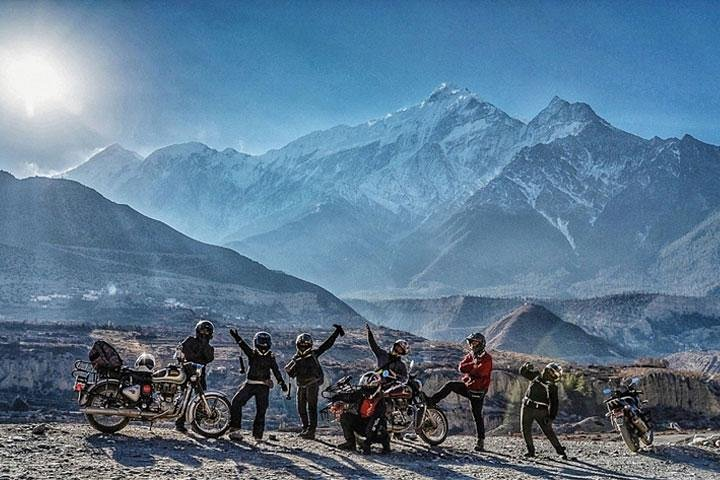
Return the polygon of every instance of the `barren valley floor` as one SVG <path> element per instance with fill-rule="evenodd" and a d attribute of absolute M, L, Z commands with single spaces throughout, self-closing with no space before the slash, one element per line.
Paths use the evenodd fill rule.
<path fill-rule="evenodd" d="M 341 441 L 340 431 L 326 431 L 315 441 L 298 440 L 292 434 L 269 432 L 273 439 L 258 445 L 224 439 L 212 440 L 179 434 L 165 426 L 155 426 L 151 431 L 145 425 L 132 425 L 116 436 L 102 435 L 82 423 L 46 423 L 47 428 L 34 429 L 38 424 L 0 424 L 0 479 L 81 479 L 85 478 L 126 479 L 146 478 L 199 479 L 239 478 L 248 479 L 320 478 L 467 479 L 481 478 L 508 479 L 538 478 L 639 480 L 652 479 L 720 479 L 720 455 L 711 449 L 687 445 L 682 435 L 659 435 L 652 450 L 636 455 L 629 454 L 614 435 L 593 435 L 562 437 L 571 457 L 571 461 L 562 461 L 554 455 L 544 440 L 537 441 L 538 459 L 527 460 L 520 457 L 524 450 L 521 438 L 514 436 L 489 437 L 486 454 L 471 453 L 473 438 L 465 436 L 452 436 L 439 448 L 430 448 L 419 442 L 394 442 L 392 454 L 366 456 L 338 451 L 332 446 Z"/>

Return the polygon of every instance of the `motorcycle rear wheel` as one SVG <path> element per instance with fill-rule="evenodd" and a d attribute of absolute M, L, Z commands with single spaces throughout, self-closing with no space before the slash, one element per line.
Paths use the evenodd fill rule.
<path fill-rule="evenodd" d="M 619 427 L 622 438 L 627 447 L 631 452 L 636 453 L 640 448 L 639 439 L 635 432 L 630 430 L 630 429 L 625 423 Z"/>
<path fill-rule="evenodd" d="M 119 385 L 114 382 L 105 381 L 94 385 L 88 392 L 87 406 L 97 408 L 108 408 L 107 402 L 121 395 Z M 128 417 L 105 415 L 95 415 L 85 414 L 86 418 L 89 424 L 95 429 L 103 433 L 110 434 L 116 433 L 126 427 L 130 420 Z"/>
<path fill-rule="evenodd" d="M 449 427 L 447 419 L 443 411 L 437 408 L 427 408 L 425 414 L 424 418 L 421 424 L 417 429 L 417 433 L 424 442 L 432 446 L 436 446 L 442 444 L 446 439 L 449 431 Z"/>

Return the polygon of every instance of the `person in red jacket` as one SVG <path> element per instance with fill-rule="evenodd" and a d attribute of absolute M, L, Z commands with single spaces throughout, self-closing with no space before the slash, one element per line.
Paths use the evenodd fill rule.
<path fill-rule="evenodd" d="M 485 432 L 483 416 L 483 407 L 485 396 L 489 387 L 492 368 L 492 357 L 485 350 L 486 343 L 484 335 L 480 332 L 469 335 L 466 340 L 471 350 L 460 363 L 458 369 L 462 376 L 461 381 L 449 381 L 436 393 L 428 398 L 428 403 L 432 405 L 436 404 L 451 393 L 455 393 L 470 400 L 471 407 L 476 426 L 477 436 L 476 451 L 484 451 L 484 444 Z"/>

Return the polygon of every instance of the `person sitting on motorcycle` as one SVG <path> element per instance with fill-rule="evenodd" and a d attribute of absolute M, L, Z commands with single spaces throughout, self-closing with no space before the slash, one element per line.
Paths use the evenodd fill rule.
<path fill-rule="evenodd" d="M 233 397 L 231 404 L 230 438 L 236 440 L 241 439 L 242 409 L 251 398 L 255 397 L 256 413 L 254 420 L 252 432 L 254 439 L 261 440 L 263 436 L 265 427 L 265 416 L 269 403 L 269 394 L 273 384 L 270 376 L 272 372 L 284 393 L 289 389 L 284 381 L 271 348 L 272 344 L 271 334 L 264 332 L 259 332 L 255 334 L 253 342 L 254 348 L 250 347 L 238 333 L 236 329 L 230 329 L 230 333 L 248 359 L 249 367 L 246 380 Z"/>
<path fill-rule="evenodd" d="M 206 365 L 210 363 L 214 360 L 214 347 L 209 343 L 213 336 L 214 332 L 214 326 L 209 320 L 201 320 L 196 324 L 195 331 L 195 336 L 189 336 L 179 345 L 178 349 L 181 353 L 184 361 Z M 180 417 L 176 422 L 176 430 L 183 433 L 187 431 L 184 417 Z M 203 389 L 207 388 L 205 373 L 203 373 L 203 377 L 199 380 Z"/>
<path fill-rule="evenodd" d="M 450 381 L 444 384 L 442 388 L 427 399 L 429 405 L 434 405 L 452 393 L 456 394 L 469 399 L 473 416 L 475 422 L 477 435 L 476 451 L 484 451 L 485 432 L 483 416 L 483 406 L 485 397 L 490 384 L 492 368 L 492 357 L 485 350 L 486 343 L 484 335 L 478 332 L 465 337 L 470 351 L 459 363 L 458 370 L 462 374 L 461 381 Z"/>
<path fill-rule="evenodd" d="M 292 359 L 285 367 L 288 377 L 296 379 L 297 389 L 297 408 L 302 424 L 302 429 L 300 437 L 314 440 L 317 426 L 317 409 L 319 389 L 324 380 L 324 373 L 319 361 L 319 357 L 333 346 L 337 338 L 344 335 L 343 327 L 336 324 L 334 332 L 317 348 L 313 348 L 313 337 L 308 333 L 301 333 L 296 339 L 296 352 Z"/>
<path fill-rule="evenodd" d="M 540 372 L 536 371 L 530 363 L 526 362 L 520 369 L 520 374 L 530 381 L 522 402 L 520 419 L 522 432 L 527 448 L 526 457 L 535 457 L 535 450 L 532 437 L 532 425 L 534 421 L 538 423 L 541 429 L 557 452 L 563 459 L 567 459 L 566 450 L 560 443 L 552 424 L 557 415 L 559 406 L 557 381 L 562 377 L 562 367 L 556 363 L 550 363 Z"/>
<path fill-rule="evenodd" d="M 374 335 L 369 325 L 370 324 L 366 324 L 367 335 L 368 343 L 377 361 L 377 368 L 380 370 L 388 370 L 393 374 L 392 381 L 403 383 L 407 382 L 408 378 L 408 369 L 402 358 L 409 353 L 409 345 L 407 341 L 402 339 L 396 340 L 389 351 L 382 349 L 375 340 Z"/>
<path fill-rule="evenodd" d="M 382 386 L 382 377 L 375 372 L 368 372 L 361 377 L 358 389 L 350 393 L 338 396 L 330 409 L 331 413 L 340 416 L 340 422 L 345 440 L 342 444 L 338 445 L 338 449 L 354 451 L 356 447 L 356 434 L 364 437 L 362 444 L 362 452 L 370 455 L 372 443 L 382 443 L 382 453 L 390 453 L 390 438 L 387 430 L 386 407 L 383 397 Z"/>

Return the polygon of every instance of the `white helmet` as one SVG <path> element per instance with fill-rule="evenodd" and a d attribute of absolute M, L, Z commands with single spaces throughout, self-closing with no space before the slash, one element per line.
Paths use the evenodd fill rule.
<path fill-rule="evenodd" d="M 359 380 L 358 386 L 364 389 L 371 390 L 377 388 L 382 384 L 382 378 L 377 372 L 371 371 L 362 375 Z"/>
<path fill-rule="evenodd" d="M 135 370 L 146 370 L 150 372 L 154 370 L 156 364 L 154 356 L 148 353 L 142 353 L 137 359 L 135 363 Z"/>
<path fill-rule="evenodd" d="M 562 367 L 558 364 L 554 362 L 550 362 L 542 371 L 542 376 L 544 379 L 556 382 L 562 377 L 563 371 Z"/>

